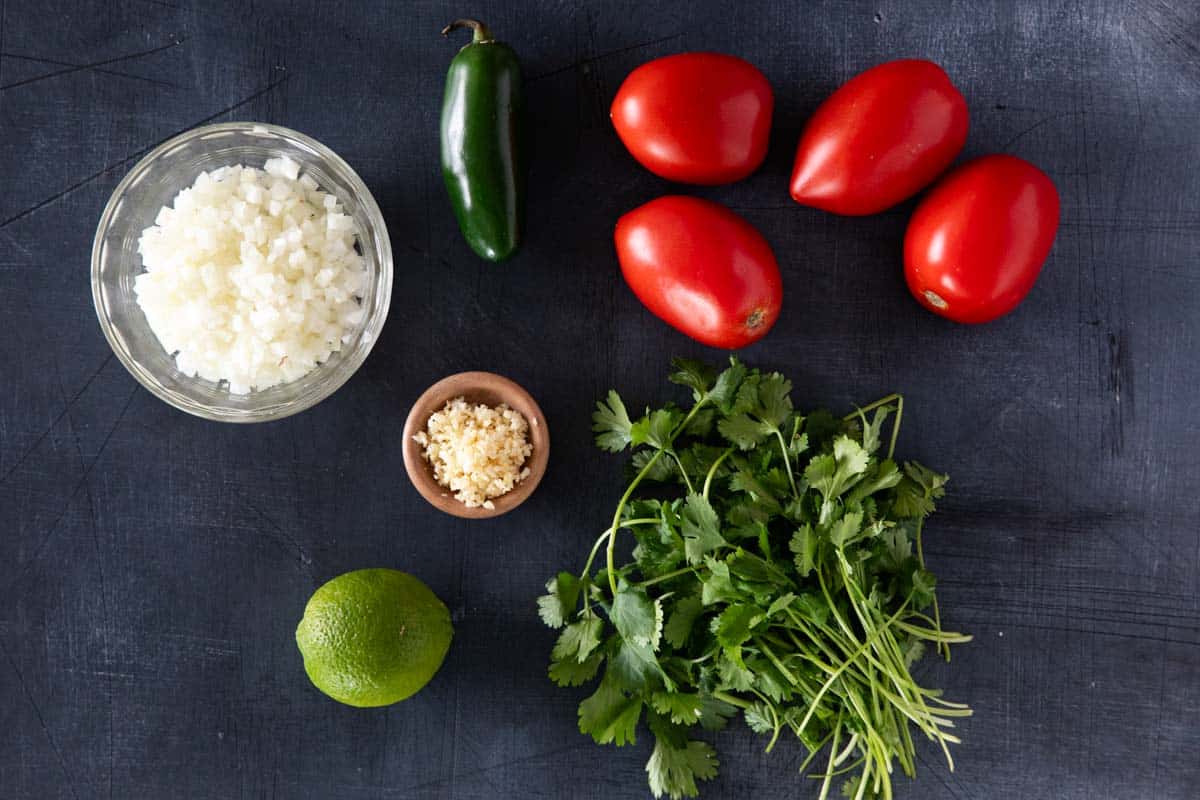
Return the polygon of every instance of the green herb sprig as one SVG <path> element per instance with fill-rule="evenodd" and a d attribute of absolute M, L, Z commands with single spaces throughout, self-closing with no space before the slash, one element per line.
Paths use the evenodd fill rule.
<path fill-rule="evenodd" d="M 835 776 L 848 775 L 842 791 L 853 799 L 890 798 L 893 763 L 911 777 L 915 772 L 913 729 L 939 744 L 951 769 L 954 721 L 972 711 L 915 682 L 910 670 L 929 644 L 949 659 L 949 646 L 972 637 L 942 630 L 934 592 L 935 578 L 925 567 L 921 542 L 923 524 L 948 479 L 913 462 L 899 466 L 893 459 L 904 400 L 892 394 L 841 419 L 820 410 L 805 416 L 793 408 L 788 380 L 779 374 L 750 370 L 733 359 L 721 373 L 693 361 L 676 360 L 670 381 L 692 389 L 691 407 L 663 406 L 633 420 L 619 395 L 612 390 L 593 415 L 597 445 L 610 452 L 631 451 L 631 480 L 580 573 L 560 572 L 537 602 L 544 623 L 560 630 L 548 673 L 559 686 L 579 686 L 600 677 L 594 692 L 578 706 L 579 729 L 601 744 L 631 744 L 643 719 L 656 741 L 646 769 L 654 796 L 697 797 L 697 781 L 714 778 L 719 764 L 713 746 L 694 737 L 699 730 L 718 731 L 738 712 L 753 731 L 769 736 L 767 752 L 787 729 L 810 751 L 799 772 L 806 773 L 824 751 L 819 798 L 826 800 Z M 623 530 L 636 540 L 631 563 L 616 565 L 616 544 Z M 894 418 L 885 454 L 880 456 L 888 417 Z M 592 573 L 602 547 L 605 567 Z"/>

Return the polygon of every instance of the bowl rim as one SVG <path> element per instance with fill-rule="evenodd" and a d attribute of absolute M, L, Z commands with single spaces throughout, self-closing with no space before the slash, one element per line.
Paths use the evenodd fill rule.
<path fill-rule="evenodd" d="M 450 375 L 436 382 L 423 392 L 412 405 L 404 424 L 402 450 L 404 465 L 410 481 L 425 500 L 439 510 L 463 519 L 484 519 L 500 516 L 516 508 L 534 493 L 546 472 L 550 451 L 550 434 L 544 413 L 527 390 L 507 377 L 486 371 L 467 371 Z M 530 469 L 530 475 L 518 483 L 509 492 L 493 499 L 494 508 L 468 507 L 456 498 L 433 477 L 432 469 L 413 436 L 424 427 L 430 414 L 439 409 L 449 400 L 464 395 L 470 401 L 481 394 L 493 396 L 525 416 L 529 424 L 529 440 L 534 449 L 524 465 Z"/>
<path fill-rule="evenodd" d="M 201 125 L 170 137 L 151 149 L 130 168 L 113 190 L 101 214 L 93 239 L 90 270 L 93 305 L 103 333 L 111 349 L 128 372 L 148 391 L 174 408 L 210 421 L 244 424 L 274 421 L 302 412 L 325 400 L 343 386 L 360 368 L 378 341 L 389 314 L 394 276 L 394 260 L 388 227 L 376 200 L 358 173 L 337 153 L 316 139 L 290 128 L 270 123 L 250 121 L 232 121 Z M 331 382 L 321 391 L 293 402 L 272 406 L 267 409 L 235 412 L 190 401 L 163 387 L 131 354 L 117 335 L 116 327 L 109 316 L 101 288 L 101 256 L 103 245 L 117 210 L 133 182 L 166 152 L 188 141 L 221 132 L 254 132 L 263 131 L 273 137 L 293 140 L 316 153 L 340 171 L 366 215 L 373 223 L 380 247 L 378 290 L 380 297 L 377 325 L 364 327 L 371 330 L 371 339 L 363 344 L 347 362 L 340 378 Z"/>

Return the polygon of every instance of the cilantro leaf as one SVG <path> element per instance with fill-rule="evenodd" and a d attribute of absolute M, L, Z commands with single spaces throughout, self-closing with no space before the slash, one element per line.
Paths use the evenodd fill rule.
<path fill-rule="evenodd" d="M 901 570 L 913 556 L 912 543 L 907 525 L 902 523 L 894 525 L 885 529 L 880 537 L 883 546 L 884 564 L 885 568 L 893 572 Z"/>
<path fill-rule="evenodd" d="M 810 524 L 804 524 L 792 537 L 789 548 L 794 555 L 794 562 L 798 573 L 801 578 L 805 577 L 811 573 L 815 566 L 815 556 L 817 548 L 817 538 Z"/>
<path fill-rule="evenodd" d="M 744 451 L 752 449 L 772 434 L 772 428 L 764 423 L 754 419 L 744 412 L 734 416 L 723 418 L 717 424 L 717 429 L 724 438 Z"/>
<path fill-rule="evenodd" d="M 861 410 L 858 411 L 858 417 L 862 424 L 862 446 L 869 454 L 877 450 L 881 442 L 881 433 L 883 425 L 889 415 L 894 411 L 894 406 L 886 405 L 877 409 L 873 417 L 869 420 Z"/>
<path fill-rule="evenodd" d="M 641 698 L 628 696 L 608 680 L 602 680 L 595 693 L 581 702 L 578 709 L 578 723 L 580 732 L 589 735 L 599 744 L 615 743 L 618 747 L 636 742 L 636 726 L 643 707 Z"/>
<path fill-rule="evenodd" d="M 767 523 L 772 517 L 772 512 L 754 500 L 749 494 L 734 498 L 728 503 L 725 515 L 725 520 L 730 526 L 745 527 Z"/>
<path fill-rule="evenodd" d="M 707 780 L 716 776 L 719 763 L 711 746 L 704 742 L 691 740 L 682 749 L 672 747 L 656 736 L 656 746 L 646 766 L 651 790 L 657 799 L 666 794 L 673 800 L 678 800 L 683 797 L 698 797 L 697 780 Z"/>
<path fill-rule="evenodd" d="M 706 557 L 705 561 L 709 574 L 702 581 L 702 591 L 701 596 L 703 605 L 708 606 L 720 602 L 728 602 L 740 599 L 740 592 L 733 586 L 728 565 L 711 557 Z"/>
<path fill-rule="evenodd" d="M 604 659 L 602 651 L 596 650 L 582 662 L 572 658 L 559 661 L 552 661 L 548 671 L 550 677 L 559 687 L 568 687 L 581 685 L 594 677 Z"/>
<path fill-rule="evenodd" d="M 934 499 L 940 499 L 944 494 L 944 486 L 947 481 L 947 476 L 936 473 L 914 462 L 909 462 L 904 465 L 904 477 L 896 484 L 892 512 L 896 516 L 902 518 L 924 518 L 935 510 Z"/>
<path fill-rule="evenodd" d="M 889 458 L 871 467 L 861 480 L 847 496 L 847 502 L 852 504 L 858 503 L 883 490 L 891 488 L 899 483 L 902 477 L 894 462 Z"/>
<path fill-rule="evenodd" d="M 671 435 L 683 418 L 681 413 L 677 409 L 666 408 L 654 410 L 639 425 L 644 424 L 644 442 L 657 449 L 670 449 L 672 440 Z"/>
<path fill-rule="evenodd" d="M 672 722 L 669 716 L 654 710 L 651 703 L 644 700 L 646 706 L 646 723 L 655 738 L 674 748 L 681 749 L 685 747 L 688 740 L 688 727 Z"/>
<path fill-rule="evenodd" d="M 708 695 L 702 695 L 701 712 L 699 722 L 702 728 L 708 731 L 715 731 L 723 729 L 730 718 L 736 714 L 737 707 Z"/>
<path fill-rule="evenodd" d="M 824 454 L 812 458 L 805 470 L 804 477 L 809 486 L 817 490 L 826 498 L 836 497 L 835 490 L 836 486 L 837 462 L 832 454 Z"/>
<path fill-rule="evenodd" d="M 796 596 L 792 593 L 788 592 L 775 599 L 767 610 L 766 615 L 768 618 L 772 618 L 779 614 L 789 607 L 796 600 Z"/>
<path fill-rule="evenodd" d="M 703 363 L 691 359 L 675 358 L 672 362 L 673 369 L 668 379 L 673 383 L 691 388 L 695 400 L 699 400 L 708 393 L 716 377 L 716 372 Z"/>
<path fill-rule="evenodd" d="M 718 674 L 726 688 L 742 692 L 749 691 L 754 685 L 755 675 L 743 665 L 726 653 L 722 653 L 718 660 L 717 665 Z"/>
<path fill-rule="evenodd" d="M 766 704 L 761 702 L 757 702 L 752 704 L 743 711 L 743 718 L 749 728 L 756 733 L 763 734 L 773 731 L 774 727 L 774 723 Z"/>
<path fill-rule="evenodd" d="M 667 715 L 673 723 L 690 726 L 698 722 L 702 713 L 703 699 L 700 695 L 681 692 L 656 692 L 651 696 L 650 705 L 660 714 Z"/>
<path fill-rule="evenodd" d="M 623 584 L 612 602 L 610 618 L 621 637 L 639 644 L 649 645 L 652 649 L 657 648 L 662 629 L 663 615 L 661 602 L 652 601 L 644 589 Z"/>
<path fill-rule="evenodd" d="M 868 466 L 870 458 L 862 446 L 843 434 L 834 441 L 832 453 L 814 457 L 806 468 L 804 475 L 806 482 L 820 493 L 823 499 L 820 517 L 822 523 L 827 523 L 832 513 L 833 503 L 848 489 L 858 482 Z"/>
<path fill-rule="evenodd" d="M 729 441 L 743 450 L 751 450 L 769 436 L 778 432 L 792 414 L 792 404 L 789 396 L 791 384 L 777 372 L 765 376 L 753 375 L 745 380 L 739 389 L 732 409 L 734 413 L 718 422 L 718 431 Z"/>
<path fill-rule="evenodd" d="M 681 530 L 685 543 L 685 554 L 689 564 L 699 564 L 705 554 L 726 544 L 720 533 L 719 518 L 709 501 L 702 495 L 693 493 L 688 496 L 681 513 Z"/>
<path fill-rule="evenodd" d="M 570 573 L 560 572 L 556 577 L 547 582 L 546 587 L 548 594 L 538 597 L 539 615 L 545 624 L 552 628 L 561 628 L 574 611 L 579 596 L 580 584 L 579 578 Z"/>
<path fill-rule="evenodd" d="M 633 557 L 644 577 L 656 577 L 674 569 L 683 558 L 683 542 L 669 522 L 663 518 L 655 525 L 637 525 L 632 527 L 631 531 L 638 543 L 633 552 Z"/>
<path fill-rule="evenodd" d="M 842 436 L 834 441 L 833 454 L 837 462 L 837 473 L 842 487 L 848 486 L 850 481 L 864 472 L 869 463 L 869 454 L 862 446 L 847 436 Z"/>
<path fill-rule="evenodd" d="M 933 603 L 936 579 L 933 574 L 923 569 L 917 569 L 912 572 L 911 578 L 912 584 L 912 604 L 914 608 L 921 609 L 927 607 Z"/>
<path fill-rule="evenodd" d="M 843 422 L 824 409 L 809 412 L 805 419 L 805 431 L 808 435 L 811 445 L 818 450 L 824 450 L 828 443 L 843 430 Z"/>
<path fill-rule="evenodd" d="M 762 377 L 757 386 L 758 401 L 753 413 L 761 419 L 778 430 L 792 414 L 793 406 L 790 398 L 791 384 L 781 373 L 772 373 Z"/>
<path fill-rule="evenodd" d="M 689 595 L 676 601 L 664 628 L 663 635 L 668 644 L 677 649 L 683 649 L 686 645 L 696 620 L 703 611 L 703 604 L 701 598 L 696 595 Z"/>
<path fill-rule="evenodd" d="M 689 447 L 678 455 L 685 469 L 691 475 L 703 478 L 725 453 L 725 448 L 712 446 L 700 442 Z M 725 461 L 717 466 L 714 477 L 718 479 L 729 473 Z"/>
<path fill-rule="evenodd" d="M 690 437 L 705 437 L 709 435 L 713 428 L 716 417 L 716 410 L 712 408 L 704 408 L 695 414 L 692 419 L 684 429 L 683 434 Z"/>
<path fill-rule="evenodd" d="M 791 582 L 786 573 L 769 560 L 758 556 L 740 547 L 725 559 L 731 574 L 743 581 L 764 584 L 771 584 L 776 587 L 791 587 Z"/>
<path fill-rule="evenodd" d="M 770 513 L 777 513 L 783 508 L 773 493 L 748 471 L 740 470 L 730 478 L 729 485 L 731 490 L 744 492 L 750 495 L 755 502 L 761 505 Z"/>
<path fill-rule="evenodd" d="M 593 422 L 592 430 L 597 434 L 595 443 L 602 449 L 614 453 L 623 451 L 632 441 L 632 429 L 633 425 L 623 402 L 615 390 L 610 390 L 605 401 L 598 401 L 596 409 L 592 416 Z"/>
<path fill-rule="evenodd" d="M 660 456 L 647 473 L 645 479 L 657 483 L 666 483 L 673 480 L 681 481 L 676 463 L 673 459 Z M 656 455 L 656 451 L 647 449 L 639 449 L 632 454 L 630 461 L 630 475 L 640 473 Z"/>
<path fill-rule="evenodd" d="M 923 641 L 914 637 L 908 638 L 903 647 L 903 655 L 906 666 L 911 666 L 921 658 L 925 651 L 925 645 Z"/>
<path fill-rule="evenodd" d="M 831 542 L 837 547 L 843 548 L 857 537 L 862 528 L 862 522 L 863 516 L 861 511 L 851 511 L 846 513 L 832 525 L 829 534 Z"/>
<path fill-rule="evenodd" d="M 735 358 L 731 357 L 729 367 L 719 374 L 709 395 L 717 407 L 725 414 L 729 414 L 739 388 L 746 375 L 746 368 Z"/>
<path fill-rule="evenodd" d="M 824 626 L 830 615 L 830 609 L 823 599 L 815 594 L 806 594 L 799 595 L 793 606 L 801 617 L 820 626 Z"/>
<path fill-rule="evenodd" d="M 757 389 L 762 375 L 755 369 L 744 379 L 736 394 L 730 413 L 735 415 L 752 412 L 758 405 L 758 396 Z"/>
<path fill-rule="evenodd" d="M 593 614 L 565 627 L 552 651 L 552 658 L 556 661 L 564 661 L 573 658 L 580 662 L 585 661 L 595 648 L 600 645 L 600 636 L 603 630 L 603 620 Z"/>
<path fill-rule="evenodd" d="M 934 504 L 920 485 L 905 476 L 897 485 L 891 509 L 891 513 L 897 517 L 904 519 L 922 519 L 935 511 Z"/>
<path fill-rule="evenodd" d="M 792 458 L 796 458 L 807 450 L 809 445 L 808 437 L 808 433 L 799 433 L 792 436 L 788 443 L 788 453 Z"/>
<path fill-rule="evenodd" d="M 930 496 L 934 498 L 941 498 L 944 494 L 944 487 L 948 480 L 948 476 L 934 472 L 916 462 L 905 462 L 904 470 L 907 475 L 929 492 Z"/>
<path fill-rule="evenodd" d="M 748 668 L 755 674 L 755 690 L 777 704 L 782 702 L 791 696 L 792 692 L 788 682 L 779 672 L 774 663 L 764 659 L 755 659 L 747 663 Z"/>
<path fill-rule="evenodd" d="M 752 628 L 765 617 L 762 609 L 754 605 L 741 603 L 728 606 L 715 620 L 715 632 L 718 642 L 727 649 L 737 648 L 750 638 Z"/>
<path fill-rule="evenodd" d="M 618 687 L 635 692 L 670 684 L 669 680 L 658 663 L 653 651 L 648 644 L 625 639 L 619 636 L 615 636 L 610 639 L 608 648 L 610 652 L 606 679 L 611 680 Z"/>

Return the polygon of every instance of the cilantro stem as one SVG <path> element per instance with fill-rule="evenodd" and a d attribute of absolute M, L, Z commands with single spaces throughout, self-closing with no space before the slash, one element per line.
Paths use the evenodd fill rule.
<path fill-rule="evenodd" d="M 643 588 L 660 583 L 690 572 L 694 572 L 694 567 L 688 566 L 638 583 L 636 585 Z"/>
<path fill-rule="evenodd" d="M 590 573 L 591 566 L 601 546 L 606 540 L 611 538 L 613 528 L 609 527 L 595 542 L 586 561 L 580 576 L 580 581 L 586 581 Z M 660 521 L 656 518 L 640 518 L 623 521 L 620 527 L 629 527 L 640 524 L 656 524 Z M 590 600 L 586 590 L 582 593 L 583 608 L 586 613 L 590 608 Z"/>
<path fill-rule="evenodd" d="M 888 451 L 888 460 L 893 459 L 904 408 L 904 399 L 902 395 L 896 394 L 897 404 L 897 411 L 893 423 L 893 428 Z"/>
<path fill-rule="evenodd" d="M 711 696 L 722 701 L 738 707 L 744 710 L 749 708 L 754 704 L 736 696 L 723 691 L 714 691 Z"/>
<path fill-rule="evenodd" d="M 711 484 L 717 470 L 723 461 L 734 452 L 735 448 L 731 446 L 724 451 L 714 462 L 707 474 L 703 486 L 702 495 L 708 500 Z"/>
<path fill-rule="evenodd" d="M 882 627 L 877 628 L 859 645 L 851 656 L 828 678 L 814 697 L 810 702 L 809 710 L 798 726 L 799 731 L 803 731 L 812 717 L 817 707 L 818 702 L 831 687 L 835 681 L 859 656 L 865 650 L 902 614 L 911 599 L 911 594 Z"/>
<path fill-rule="evenodd" d="M 922 570 L 926 569 L 926 563 L 923 555 L 922 540 L 924 517 L 917 521 L 917 525 L 915 537 L 918 560 Z M 934 627 L 939 633 L 941 632 L 940 613 L 936 596 L 933 597 Z M 943 655 L 946 662 L 949 663 L 951 659 L 949 645 L 944 642 L 939 641 L 936 646 L 936 650 Z"/>
<path fill-rule="evenodd" d="M 581 579 L 586 578 L 590 571 L 591 566 L 600 547 L 612 533 L 612 528 L 609 529 L 602 533 L 595 543 L 591 551 L 580 576 Z M 657 524 L 660 520 L 656 518 L 641 518 L 623 521 L 620 526 L 626 528 L 641 524 Z"/>
<path fill-rule="evenodd" d="M 842 715 L 840 711 L 834 727 L 833 738 L 830 750 L 829 760 L 822 784 L 821 790 L 818 800 L 826 800 L 833 776 L 833 772 L 834 766 L 833 762 L 837 752 L 840 739 L 840 733 L 842 729 Z"/>
<path fill-rule="evenodd" d="M 617 593 L 617 585 L 615 561 L 615 552 L 616 530 L 619 524 L 620 516 L 626 504 L 638 486 L 660 458 L 664 451 L 660 449 L 654 454 L 627 488 L 620 500 L 614 515 L 612 526 L 610 527 L 606 554 L 606 561 L 609 585 L 614 599 Z"/>
<path fill-rule="evenodd" d="M 694 494 L 695 490 L 685 469 L 679 457 L 673 449 L 665 451 L 670 455 L 677 465 L 681 475 L 688 490 L 689 494 Z"/>
<path fill-rule="evenodd" d="M 842 616 L 835 603 L 825 583 L 821 569 L 815 570 L 818 579 L 818 583 L 829 607 L 831 613 L 850 641 L 854 645 L 858 645 L 857 637 Z"/>
<path fill-rule="evenodd" d="M 887 458 L 893 459 L 895 448 L 903 412 L 903 395 L 894 393 L 875 401 L 843 417 L 843 422 L 848 422 L 859 416 L 864 416 L 868 412 L 895 401 L 897 405 L 897 411 L 893 423 Z"/>
<path fill-rule="evenodd" d="M 773 732 L 764 752 L 770 753 L 777 742 L 782 729 L 783 724 L 774 703 L 770 702 L 767 697 L 755 689 L 749 690 L 756 695 L 769 713 L 772 719 Z"/>
<path fill-rule="evenodd" d="M 794 498 L 798 499 L 800 497 L 794 477 L 792 468 L 785 440 L 781 431 L 776 426 L 773 431 L 778 440 L 788 476 L 792 492 Z"/>
<path fill-rule="evenodd" d="M 959 644 L 968 642 L 972 640 L 971 636 L 967 635 L 941 631 L 940 629 L 934 630 L 926 629 L 902 622 L 897 623 L 898 628 L 919 638 L 940 643 L 954 643 Z"/>
<path fill-rule="evenodd" d="M 799 774 L 804 775 L 811 763 L 825 746 L 834 737 L 835 728 L 822 740 L 816 746 L 810 750 L 809 754 L 801 764 L 798 770 Z M 808 776 L 817 780 L 820 776 Z"/>
<path fill-rule="evenodd" d="M 894 636 L 879 636 L 886 631 L 912 599 L 911 593 L 901 607 L 883 626 L 874 629 L 858 650 L 862 650 L 870 642 L 879 653 L 880 657 L 893 662 L 884 672 L 897 684 L 897 689 L 904 690 L 897 678 L 897 674 L 904 675 L 908 674 Z M 916 701 L 923 715 L 919 718 L 904 705 L 892 703 L 893 707 L 911 719 L 929 736 L 937 741 L 946 758 L 949 769 L 953 770 L 953 760 L 946 743 L 957 739 L 940 730 L 939 725 L 953 725 L 931 713 L 918 691 Z M 873 628 L 860 610 L 851 587 L 857 588 L 851 577 L 849 564 L 840 548 L 837 552 L 849 603 L 866 631 Z M 859 706 L 856 696 L 848 695 L 864 718 L 869 718 Z M 882 767 L 886 767 L 886 762 L 882 756 L 877 756 Z M 871 687 L 874 695 L 877 687 L 873 681 Z M 879 645 L 872 642 L 877 638 L 883 639 Z M 857 651 L 849 657 L 853 659 L 859 655 Z M 866 602 L 860 590 L 859 597 Z M 913 684 L 910 676 L 907 683 Z M 875 781 L 879 783 L 879 772 Z"/>
<path fill-rule="evenodd" d="M 853 752 L 855 746 L 858 742 L 859 734 L 853 733 L 843 750 L 837 755 L 833 762 L 833 766 L 839 766 L 845 762 Z"/>
<path fill-rule="evenodd" d="M 670 448 L 676 438 L 687 426 L 708 400 L 706 396 L 695 404 L 681 423 L 673 430 L 664 446 L 656 451 L 625 490 L 617 506 L 610 529 L 606 554 L 606 564 L 610 589 L 614 599 L 617 593 L 617 584 L 615 560 L 615 551 L 616 531 L 619 526 L 621 513 L 634 492 L 666 450 Z"/>
<path fill-rule="evenodd" d="M 864 763 L 867 757 L 864 755 L 847 765 L 840 767 L 831 774 L 834 776 L 850 773 Z M 807 776 L 811 779 L 816 780 L 823 778 L 823 774 L 819 775 Z"/>
<path fill-rule="evenodd" d="M 767 645 L 765 641 L 759 637 L 755 637 L 754 641 L 756 645 L 768 658 L 776 667 L 788 682 L 794 686 L 797 684 L 797 679 L 787 668 Z"/>

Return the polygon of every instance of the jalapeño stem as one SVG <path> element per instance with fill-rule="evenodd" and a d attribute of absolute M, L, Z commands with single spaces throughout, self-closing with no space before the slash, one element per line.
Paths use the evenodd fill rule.
<path fill-rule="evenodd" d="M 441 34 L 447 37 L 451 31 L 466 27 L 473 31 L 473 36 L 472 43 L 477 44 L 482 43 L 486 43 L 494 41 L 493 37 L 487 26 L 477 20 L 465 18 L 463 19 L 456 19 L 442 29 Z"/>

